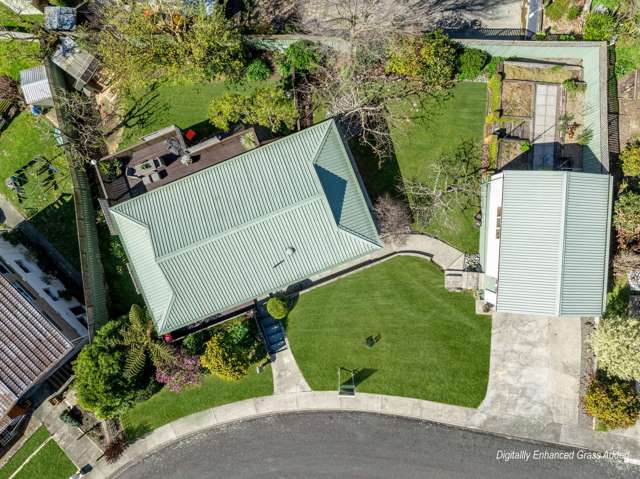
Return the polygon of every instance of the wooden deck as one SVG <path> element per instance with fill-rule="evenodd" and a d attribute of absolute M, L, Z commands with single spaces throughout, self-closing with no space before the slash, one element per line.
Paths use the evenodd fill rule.
<path fill-rule="evenodd" d="M 101 161 L 123 161 L 122 169 L 123 174 L 114 180 L 107 183 L 104 175 L 102 177 L 108 199 L 114 204 L 153 190 L 204 169 L 222 162 L 239 155 L 247 151 L 241 141 L 242 136 L 248 133 L 252 134 L 257 144 L 257 137 L 253 129 L 249 129 L 236 133 L 217 142 L 208 144 L 203 142 L 185 150 L 191 153 L 192 163 L 187 165 L 183 164 L 178 156 L 168 151 L 166 143 L 167 138 L 178 138 L 174 135 L 163 135 L 155 139 L 150 140 L 131 149 L 125 150 Z M 145 185 L 141 178 L 133 177 L 130 173 L 132 168 L 153 158 L 160 158 L 165 165 L 157 169 L 161 179 Z M 184 145 L 183 141 L 180 137 L 180 142 Z"/>

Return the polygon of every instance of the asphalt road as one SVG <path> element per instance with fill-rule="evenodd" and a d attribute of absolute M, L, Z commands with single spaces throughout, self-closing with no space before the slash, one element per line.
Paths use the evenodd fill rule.
<path fill-rule="evenodd" d="M 486 435 L 414 420 L 366 413 L 319 412 L 279 415 L 249 420 L 202 433 L 163 449 L 131 467 L 118 477 L 122 479 L 132 479 L 275 478 L 403 479 L 408 478 L 432 479 L 485 478 L 497 479 L 530 478 L 550 479 L 561 478 L 639 478 L 639 467 L 605 460 L 577 459 L 578 450 L 551 447 Z M 510 453 L 526 451 L 532 455 L 528 460 L 496 460 L 501 451 Z M 540 452 L 573 454 L 575 459 L 534 459 L 533 455 L 536 450 Z"/>

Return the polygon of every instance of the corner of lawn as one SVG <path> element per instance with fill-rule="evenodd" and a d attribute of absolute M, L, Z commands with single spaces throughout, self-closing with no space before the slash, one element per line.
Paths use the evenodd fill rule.
<path fill-rule="evenodd" d="M 309 385 L 315 390 L 336 390 L 338 385 L 337 368 L 357 369 L 355 379 L 357 391 L 417 398 L 468 407 L 477 407 L 484 399 L 488 383 L 491 330 L 490 316 L 475 315 L 474 298 L 469 294 L 448 292 L 444 287 L 443 273 L 432 263 L 422 258 L 402 256 L 391 259 L 301 295 L 287 321 L 287 332 L 294 355 Z M 369 336 L 379 336 L 379 341 L 371 347 L 366 346 Z"/>

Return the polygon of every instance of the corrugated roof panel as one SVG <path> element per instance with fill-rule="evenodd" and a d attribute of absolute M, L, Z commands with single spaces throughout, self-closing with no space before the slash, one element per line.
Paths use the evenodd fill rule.
<path fill-rule="evenodd" d="M 208 317 L 379 248 L 380 242 L 365 198 L 335 124 L 327 121 L 203 170 L 114 206 L 112 211 L 130 260 L 159 331 L 167 332 Z M 340 202 L 328 197 L 313 161 L 320 157 L 327 171 L 344 189 Z M 340 210 L 337 221 L 332 214 L 338 203 Z M 295 250 L 294 255 L 285 255 L 288 246 Z"/>
<path fill-rule="evenodd" d="M 565 177 L 561 172 L 527 171 L 504 171 L 503 198 L 498 287 L 498 311 L 554 315 L 558 314 L 562 232 L 565 202 L 564 191 Z"/>
<path fill-rule="evenodd" d="M 53 106 L 51 88 L 49 83 L 44 65 L 40 65 L 35 67 L 20 71 L 20 84 L 26 103 L 32 105 L 46 105 Z"/>
<path fill-rule="evenodd" d="M 567 209 L 565 223 L 564 258 L 562 276 L 560 314 L 566 315 L 601 315 L 603 306 L 603 293 L 606 287 L 608 238 L 609 230 L 609 213 L 611 206 L 611 178 L 604 175 L 570 174 L 567 192 Z"/>

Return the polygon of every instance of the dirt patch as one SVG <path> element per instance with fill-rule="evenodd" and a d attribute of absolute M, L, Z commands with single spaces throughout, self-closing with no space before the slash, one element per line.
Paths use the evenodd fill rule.
<path fill-rule="evenodd" d="M 504 69 L 505 79 L 543 82 L 548 83 L 561 83 L 568 79 L 581 80 L 582 72 L 582 68 L 578 66 L 557 64 L 540 64 L 520 62 L 504 62 Z"/>
<path fill-rule="evenodd" d="M 517 81 L 504 81 L 502 89 L 502 107 L 504 116 L 523 117 L 531 117 L 533 112 L 534 84 Z"/>
<path fill-rule="evenodd" d="M 504 169 L 511 170 L 529 170 L 529 151 L 525 152 L 522 151 L 522 141 L 503 139 L 499 143 L 498 151 L 497 168 L 500 170 Z"/>
<path fill-rule="evenodd" d="M 632 139 L 640 136 L 640 70 L 637 70 L 619 80 L 618 89 L 620 113 L 619 118 L 619 129 L 620 145 L 622 148 Z"/>

